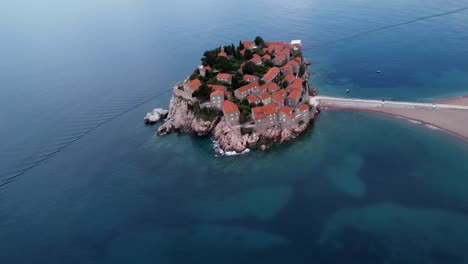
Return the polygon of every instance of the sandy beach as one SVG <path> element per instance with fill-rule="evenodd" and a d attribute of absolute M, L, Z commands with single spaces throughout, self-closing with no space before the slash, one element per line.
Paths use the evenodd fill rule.
<path fill-rule="evenodd" d="M 468 110 L 444 109 L 422 109 L 416 108 L 412 109 L 406 108 L 354 108 L 332 107 L 335 109 L 342 109 L 375 112 L 381 113 L 393 116 L 396 116 L 416 121 L 438 128 L 463 139 L 468 140 Z M 446 104 L 468 106 L 468 97 L 460 97 L 456 98 L 452 98 L 433 102 L 439 104 Z"/>
<path fill-rule="evenodd" d="M 468 106 L 468 96 L 461 96 L 463 97 L 459 97 L 446 99 L 441 100 L 433 101 L 433 103 L 440 104 L 446 104 L 461 105 Z"/>

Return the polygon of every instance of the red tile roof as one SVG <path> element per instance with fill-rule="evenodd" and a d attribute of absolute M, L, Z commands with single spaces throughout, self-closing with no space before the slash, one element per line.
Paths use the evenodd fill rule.
<path fill-rule="evenodd" d="M 262 58 L 266 60 L 271 60 L 271 56 L 267 54 L 262 57 Z"/>
<path fill-rule="evenodd" d="M 292 113 L 292 108 L 288 106 L 284 106 L 278 111 L 285 113 L 293 114 Z"/>
<path fill-rule="evenodd" d="M 220 51 L 222 52 L 218 53 L 218 56 L 222 57 L 226 57 L 227 55 L 224 51 Z"/>
<path fill-rule="evenodd" d="M 303 79 L 301 78 L 296 78 L 293 82 L 293 83 L 288 86 L 287 89 L 289 91 L 293 89 L 297 89 L 300 90 L 302 89 L 302 85 Z"/>
<path fill-rule="evenodd" d="M 255 114 L 253 115 L 253 119 L 256 120 L 258 120 L 266 118 L 266 116 L 262 113 L 264 112 L 259 112 L 261 113 Z"/>
<path fill-rule="evenodd" d="M 283 45 L 281 46 L 285 45 L 285 42 L 279 41 L 267 41 L 264 43 L 268 46 L 273 45 Z"/>
<path fill-rule="evenodd" d="M 295 89 L 293 90 L 292 90 L 288 96 L 288 98 L 296 100 L 299 99 L 300 95 L 301 95 L 300 90 Z"/>
<path fill-rule="evenodd" d="M 296 57 L 293 59 L 300 63 L 302 63 L 302 61 L 301 57 Z"/>
<path fill-rule="evenodd" d="M 232 112 L 239 112 L 238 106 L 232 102 L 228 100 L 224 100 L 222 105 L 223 107 L 223 112 L 226 114 L 228 114 Z"/>
<path fill-rule="evenodd" d="M 224 91 L 222 90 L 217 90 L 213 91 L 210 95 L 210 97 L 211 97 L 215 96 L 220 95 L 224 96 Z"/>
<path fill-rule="evenodd" d="M 259 89 L 260 91 L 264 91 L 268 90 L 271 91 L 275 91 L 278 87 L 278 85 L 276 83 L 272 82 L 270 83 L 268 83 L 260 86 Z"/>
<path fill-rule="evenodd" d="M 273 54 L 274 50 L 274 47 L 272 46 L 269 47 L 264 49 L 265 54 L 266 53 Z"/>
<path fill-rule="evenodd" d="M 271 80 L 280 72 L 280 68 L 276 67 L 272 67 L 272 68 L 268 70 L 268 71 L 263 77 L 264 80 Z"/>
<path fill-rule="evenodd" d="M 269 94 L 271 93 L 265 92 L 263 93 L 258 96 L 261 100 L 265 100 L 271 97 L 273 95 Z"/>
<path fill-rule="evenodd" d="M 275 83 L 272 82 L 272 83 L 267 84 L 268 87 L 267 88 L 270 93 L 276 92 L 279 88 L 279 86 Z"/>
<path fill-rule="evenodd" d="M 285 66 L 281 67 L 281 70 L 283 74 L 288 75 L 293 74 L 294 71 L 292 66 L 286 64 Z"/>
<path fill-rule="evenodd" d="M 299 62 L 295 60 L 293 60 L 289 61 L 286 65 L 289 65 L 295 67 L 299 67 Z"/>
<path fill-rule="evenodd" d="M 279 62 L 286 59 L 285 55 L 281 54 L 277 56 L 273 59 L 273 60 L 277 62 Z"/>
<path fill-rule="evenodd" d="M 243 77 L 244 80 L 253 80 L 257 77 L 256 76 L 248 74 L 245 74 Z"/>
<path fill-rule="evenodd" d="M 280 89 L 279 91 L 274 94 L 275 95 L 279 94 L 281 96 L 284 98 L 287 92 L 285 89 Z"/>
<path fill-rule="evenodd" d="M 213 90 L 226 90 L 226 87 L 222 85 L 220 85 L 208 84 L 207 86 Z"/>
<path fill-rule="evenodd" d="M 192 91 L 197 91 L 199 89 L 202 84 L 200 80 L 199 79 L 195 79 L 190 81 L 189 81 L 186 83 Z"/>
<path fill-rule="evenodd" d="M 283 102 L 284 102 L 284 98 L 282 94 L 275 93 L 272 97 L 273 100 L 278 103 Z"/>
<path fill-rule="evenodd" d="M 295 67 L 299 67 L 299 62 L 298 62 L 294 60 L 290 60 L 292 61 L 288 61 L 283 67 L 292 67 L 290 68 Z"/>
<path fill-rule="evenodd" d="M 254 88 L 256 85 L 258 88 L 259 83 L 256 81 L 241 87 L 236 90 L 237 91 L 240 93 L 242 93 Z"/>
<path fill-rule="evenodd" d="M 299 106 L 298 109 L 301 111 L 308 111 L 309 110 L 309 106 L 304 104 L 304 105 Z"/>
<path fill-rule="evenodd" d="M 288 117 L 291 119 L 295 118 L 294 117 L 292 114 L 292 109 L 288 106 L 284 106 L 278 111 L 282 113 L 283 113 Z"/>
<path fill-rule="evenodd" d="M 243 55 L 244 55 L 246 50 L 247 49 L 244 49 L 239 52 Z"/>
<path fill-rule="evenodd" d="M 283 79 L 284 82 L 285 80 L 288 84 L 292 82 L 295 78 L 296 77 L 292 74 L 291 74 L 287 76 Z"/>
<path fill-rule="evenodd" d="M 295 46 L 289 43 L 287 43 L 286 42 L 285 47 L 291 48 L 289 49 L 294 49 L 295 47 Z"/>
<path fill-rule="evenodd" d="M 261 106 L 256 107 L 252 108 L 252 112 L 255 114 L 262 113 L 263 111 L 263 107 Z"/>
<path fill-rule="evenodd" d="M 225 73 L 218 73 L 217 78 L 220 79 L 229 79 L 231 78 L 231 74 Z"/>
<path fill-rule="evenodd" d="M 263 111 L 265 115 L 267 115 L 276 114 L 277 112 L 277 104 L 273 103 L 271 103 L 265 106 L 263 106 Z"/>
<path fill-rule="evenodd" d="M 268 105 L 260 107 L 256 107 L 252 108 L 252 111 L 254 120 L 257 120 L 262 119 L 269 115 L 276 114 L 277 112 L 277 104 L 273 103 L 268 104 Z"/>
<path fill-rule="evenodd" d="M 259 91 L 262 92 L 268 91 L 267 90 L 268 86 L 267 88 L 266 84 L 263 84 L 265 85 L 261 85 L 259 88 Z"/>
<path fill-rule="evenodd" d="M 207 66 L 202 67 L 202 70 L 209 71 L 212 69 L 209 65 Z"/>
<path fill-rule="evenodd" d="M 255 103 L 261 100 L 256 96 L 254 95 L 250 95 L 246 97 L 248 98 L 247 99 L 249 103 Z"/>
<path fill-rule="evenodd" d="M 250 60 L 256 62 L 257 62 L 261 60 L 261 58 L 258 54 L 254 54 L 252 59 Z"/>
<path fill-rule="evenodd" d="M 242 41 L 242 43 L 244 46 L 244 48 L 250 48 L 251 46 L 255 46 L 255 42 L 253 41 Z"/>

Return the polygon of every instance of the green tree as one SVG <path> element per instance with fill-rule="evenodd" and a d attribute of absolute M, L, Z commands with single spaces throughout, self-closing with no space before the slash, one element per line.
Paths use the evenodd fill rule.
<path fill-rule="evenodd" d="M 217 55 L 219 52 L 219 51 L 215 49 L 215 50 L 206 51 L 203 56 L 201 60 L 203 65 L 204 66 L 208 66 L 213 67 L 214 64 L 217 57 Z"/>
<path fill-rule="evenodd" d="M 246 49 L 244 54 L 244 58 L 245 60 L 249 60 L 253 58 L 253 54 L 251 50 L 247 49 Z"/>
<path fill-rule="evenodd" d="M 246 106 L 250 105 L 249 104 L 248 100 L 245 98 L 241 101 L 241 105 Z"/>
<path fill-rule="evenodd" d="M 302 64 L 299 69 L 299 77 L 301 77 L 301 79 L 304 75 L 306 70 L 306 66 L 303 64 Z"/>
<path fill-rule="evenodd" d="M 210 100 L 211 88 L 209 88 L 206 84 L 202 84 L 198 90 L 193 93 L 193 96 L 200 100 L 200 101 L 205 102 L 203 101 L 208 101 Z"/>
<path fill-rule="evenodd" d="M 212 79 L 210 78 L 214 77 L 212 72 L 210 71 L 205 71 L 205 79 Z"/>
<path fill-rule="evenodd" d="M 213 66 L 214 68 L 219 70 L 223 72 L 229 72 L 234 70 L 233 68 L 233 64 L 230 62 L 228 58 L 224 57 L 217 57 Z"/>
<path fill-rule="evenodd" d="M 266 47 L 265 46 L 265 43 L 263 39 L 264 38 L 262 38 L 259 36 L 257 36 L 254 41 L 256 46 L 262 48 Z"/>
<path fill-rule="evenodd" d="M 247 61 L 249 62 L 246 62 L 242 68 L 242 72 L 245 74 L 248 74 L 253 75 L 256 69 L 256 64 L 251 61 Z"/>
<path fill-rule="evenodd" d="M 239 49 L 242 50 L 245 48 L 242 42 L 243 41 L 239 41 Z"/>
<path fill-rule="evenodd" d="M 274 64 L 269 60 L 268 60 L 264 62 L 264 66 L 268 68 L 270 68 L 274 66 Z"/>
<path fill-rule="evenodd" d="M 260 65 L 255 65 L 255 72 L 254 74 L 261 77 L 266 74 L 269 69 L 270 68 Z"/>

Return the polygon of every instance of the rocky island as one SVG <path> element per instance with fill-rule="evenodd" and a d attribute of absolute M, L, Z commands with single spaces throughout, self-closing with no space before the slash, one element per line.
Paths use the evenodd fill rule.
<path fill-rule="evenodd" d="M 211 135 L 216 142 L 220 152 L 230 152 L 241 153 L 251 148 L 260 148 L 264 150 L 272 142 L 280 143 L 293 139 L 306 130 L 317 115 L 319 111 L 310 98 L 315 95 L 315 91 L 309 87 L 309 76 L 307 69 L 310 63 L 303 57 L 301 40 L 294 40 L 289 43 L 283 42 L 264 41 L 261 37 L 256 37 L 254 41 L 240 41 L 238 46 L 230 45 L 206 51 L 201 59 L 201 63 L 187 79 L 175 85 L 169 107 L 167 118 L 157 131 L 157 135 L 162 136 L 172 132 L 189 133 L 194 133 L 199 136 L 206 136 Z"/>

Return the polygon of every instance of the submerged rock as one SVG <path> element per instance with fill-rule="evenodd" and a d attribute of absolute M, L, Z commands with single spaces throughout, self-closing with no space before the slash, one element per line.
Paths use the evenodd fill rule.
<path fill-rule="evenodd" d="M 170 111 L 161 108 L 157 108 L 152 111 L 147 113 L 145 117 L 144 118 L 144 123 L 147 124 L 152 124 L 159 121 L 160 120 L 166 118 L 169 112 Z"/>

